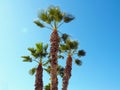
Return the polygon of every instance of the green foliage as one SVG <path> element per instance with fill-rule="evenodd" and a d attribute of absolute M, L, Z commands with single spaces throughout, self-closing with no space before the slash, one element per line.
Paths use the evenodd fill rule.
<path fill-rule="evenodd" d="M 65 43 L 60 45 L 60 50 L 65 51 L 70 51 L 68 52 L 75 51 L 78 47 L 78 42 L 77 41 L 73 41 L 69 39 L 67 39 Z"/>
<path fill-rule="evenodd" d="M 23 57 L 23 62 L 32 62 L 32 58 L 29 57 L 31 56 L 21 56 L 22 59 Z"/>
<path fill-rule="evenodd" d="M 46 84 L 48 85 L 45 85 L 44 89 L 46 90 L 50 90 L 50 83 Z"/>
<path fill-rule="evenodd" d="M 60 75 L 62 78 L 64 74 L 64 66 L 63 68 L 60 64 L 58 67 L 58 71 L 57 69 L 58 73 L 57 71 L 58 75 Z"/>
<path fill-rule="evenodd" d="M 44 45 L 44 47 L 45 52 L 48 48 L 48 44 Z"/>
<path fill-rule="evenodd" d="M 80 66 L 81 64 L 82 66 L 82 61 L 78 59 L 75 59 L 75 64 Z"/>
<path fill-rule="evenodd" d="M 36 68 L 35 67 L 31 69 L 30 68 L 29 73 L 30 75 L 34 75 L 36 71 Z"/>
<path fill-rule="evenodd" d="M 33 48 L 28 48 L 28 49 L 31 53 L 35 53 L 35 49 Z"/>
<path fill-rule="evenodd" d="M 67 40 L 66 42 L 66 46 L 70 47 L 68 48 L 71 49 L 77 49 L 78 47 L 78 42 L 76 41 Z"/>
<path fill-rule="evenodd" d="M 87 53 L 83 50 L 80 50 L 79 49 L 78 54 L 79 57 L 87 55 L 85 54 Z"/>
<path fill-rule="evenodd" d="M 61 11 L 59 7 L 55 6 L 57 7 L 53 6 L 50 6 L 48 9 L 48 14 L 50 17 L 51 19 L 52 17 L 52 20 L 57 22 L 61 22 L 61 20 L 62 20 L 64 15 L 62 11 Z"/>
<path fill-rule="evenodd" d="M 50 74 L 51 67 L 50 66 L 46 66 L 48 67 L 44 68 L 45 71 L 49 74 Z"/>
<path fill-rule="evenodd" d="M 42 24 L 39 20 L 35 20 L 34 23 L 38 26 L 42 28 L 46 27 L 43 25 L 45 24 Z"/>
<path fill-rule="evenodd" d="M 38 53 L 42 53 L 43 51 L 43 43 L 37 43 L 36 45 L 36 49 Z"/>
<path fill-rule="evenodd" d="M 63 34 L 62 34 L 61 38 L 64 42 L 65 44 L 68 39 L 69 39 L 69 35 L 65 33 Z"/>
<path fill-rule="evenodd" d="M 50 25 L 51 27 L 46 27 L 47 28 L 51 29 L 52 26 L 52 29 L 57 28 L 62 25 L 63 22 L 68 23 L 71 22 L 74 18 L 72 15 L 69 14 L 65 14 L 66 13 L 60 10 L 60 8 L 58 6 L 50 6 L 50 7 L 49 6 L 47 10 L 42 10 L 38 13 L 38 18 L 39 20 L 34 21 L 35 24 L 42 28 L 45 27 L 44 24 L 42 24 L 40 21 L 45 22 L 46 24 Z"/>
<path fill-rule="evenodd" d="M 70 14 L 65 14 L 64 18 L 64 22 L 67 23 L 68 23 L 75 19 L 75 17 L 74 17 Z"/>

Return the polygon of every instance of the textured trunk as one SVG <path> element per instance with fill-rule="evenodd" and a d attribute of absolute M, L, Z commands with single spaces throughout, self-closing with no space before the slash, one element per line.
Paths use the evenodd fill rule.
<path fill-rule="evenodd" d="M 35 88 L 35 90 L 43 90 L 43 82 L 42 78 L 43 74 L 42 76 L 43 72 L 42 63 L 40 63 L 37 68 L 36 73 Z"/>
<path fill-rule="evenodd" d="M 50 90 L 58 90 L 58 84 L 57 71 L 58 63 L 57 59 L 57 55 L 59 47 L 59 42 L 60 42 L 57 30 L 53 30 L 53 31 L 51 35 L 50 41 L 51 45 L 50 51 L 51 61 L 50 60 L 51 68 L 50 74 L 51 76 L 51 85 Z"/>
<path fill-rule="evenodd" d="M 72 63 L 72 59 L 71 55 L 68 55 L 66 63 L 66 66 L 64 71 L 64 75 L 62 81 L 62 90 L 67 90 L 69 82 L 70 77 L 71 77 Z"/>

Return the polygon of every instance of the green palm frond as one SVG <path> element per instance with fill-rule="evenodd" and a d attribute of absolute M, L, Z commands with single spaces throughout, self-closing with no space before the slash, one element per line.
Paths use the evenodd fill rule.
<path fill-rule="evenodd" d="M 70 49 L 77 49 L 78 47 L 78 42 L 77 41 L 73 41 L 69 39 L 67 40 L 66 41 L 66 46 Z"/>
<path fill-rule="evenodd" d="M 28 48 L 28 49 L 31 53 L 32 54 L 33 54 L 37 51 L 33 48 Z"/>
<path fill-rule="evenodd" d="M 36 71 L 37 68 L 33 67 L 35 68 L 30 69 L 29 72 L 30 75 L 34 75 Z"/>
<path fill-rule="evenodd" d="M 45 68 L 44 69 L 48 74 L 50 74 L 50 68 L 51 70 L 50 66 L 48 66 Z"/>
<path fill-rule="evenodd" d="M 62 20 L 63 16 L 61 11 L 59 7 L 55 6 L 51 6 L 48 8 L 48 12 L 51 19 L 52 17 L 52 20 L 59 22 Z"/>
<path fill-rule="evenodd" d="M 44 47 L 45 52 L 48 48 L 48 44 L 44 45 Z"/>
<path fill-rule="evenodd" d="M 78 47 L 78 41 L 74 41 L 72 42 L 73 44 L 73 49 L 77 49 Z"/>
<path fill-rule="evenodd" d="M 46 90 L 50 90 L 50 83 L 46 84 L 48 85 L 45 85 L 44 89 Z"/>
<path fill-rule="evenodd" d="M 34 23 L 43 28 L 44 27 L 49 28 L 47 29 L 51 29 L 52 26 L 52 29 L 60 27 L 64 22 L 67 23 L 73 20 L 75 18 L 70 14 L 66 14 L 62 11 L 61 10 L 58 6 L 51 6 L 46 10 L 41 10 L 38 14 L 38 19 L 40 20 L 34 21 Z M 43 24 L 44 22 L 50 25 L 51 27 L 46 26 Z M 43 23 L 41 23 L 42 20 Z"/>
<path fill-rule="evenodd" d="M 63 68 L 60 64 L 58 67 L 57 73 L 58 71 L 58 76 L 59 74 L 62 78 L 64 74 L 64 66 Z"/>
<path fill-rule="evenodd" d="M 62 44 L 60 46 L 60 50 L 65 51 L 69 50 L 69 49 L 66 45 Z"/>
<path fill-rule="evenodd" d="M 38 18 L 44 22 L 48 23 L 49 25 L 52 21 L 52 20 L 49 15 L 48 12 L 43 10 L 44 11 L 42 11 L 38 14 Z"/>
<path fill-rule="evenodd" d="M 62 34 L 61 38 L 64 42 L 65 44 L 68 39 L 69 39 L 69 35 L 65 33 L 63 34 Z"/>
<path fill-rule="evenodd" d="M 38 26 L 42 28 L 46 27 L 43 25 L 45 24 L 42 24 L 39 20 L 35 20 L 34 23 Z"/>
<path fill-rule="evenodd" d="M 87 53 L 83 50 L 80 50 L 79 49 L 78 54 L 79 57 L 87 55 L 85 54 Z"/>
<path fill-rule="evenodd" d="M 43 51 L 43 43 L 36 43 L 36 49 L 38 53 L 42 53 Z"/>
<path fill-rule="evenodd" d="M 65 14 L 64 18 L 64 22 L 67 23 L 68 23 L 75 19 L 75 17 L 73 15 L 69 14 Z"/>
<path fill-rule="evenodd" d="M 21 56 L 22 59 L 23 57 L 23 62 L 32 62 L 32 58 L 29 56 Z"/>
<path fill-rule="evenodd" d="M 82 65 L 82 61 L 78 59 L 75 59 L 75 64 L 81 66 Z"/>

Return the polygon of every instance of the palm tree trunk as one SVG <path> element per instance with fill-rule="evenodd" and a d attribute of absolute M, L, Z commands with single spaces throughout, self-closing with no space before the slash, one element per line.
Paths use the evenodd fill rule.
<path fill-rule="evenodd" d="M 70 77 L 71 77 L 72 63 L 72 58 L 70 54 L 68 54 L 67 61 L 66 62 L 66 66 L 64 71 L 64 75 L 62 81 L 62 90 L 67 90 L 69 82 Z"/>
<path fill-rule="evenodd" d="M 58 84 L 57 71 L 58 63 L 57 59 L 57 55 L 59 47 L 59 42 L 60 42 L 57 30 L 53 30 L 53 31 L 51 35 L 50 41 L 51 45 L 50 51 L 51 61 L 50 60 L 51 68 L 50 74 L 51 76 L 51 85 L 50 90 L 58 90 Z"/>
<path fill-rule="evenodd" d="M 37 68 L 36 73 L 35 88 L 35 90 L 43 90 L 43 79 L 42 81 L 43 74 L 43 70 L 42 63 L 40 63 Z"/>

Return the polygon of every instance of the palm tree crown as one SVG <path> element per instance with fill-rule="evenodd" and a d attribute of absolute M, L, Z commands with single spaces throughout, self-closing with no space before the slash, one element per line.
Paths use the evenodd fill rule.
<path fill-rule="evenodd" d="M 45 27 L 51 29 L 56 29 L 60 27 L 63 23 L 67 23 L 71 22 L 74 18 L 71 14 L 67 14 L 67 13 L 61 11 L 59 7 L 55 6 L 51 6 L 46 10 L 42 10 L 38 15 L 38 20 L 35 20 L 34 23 L 40 27 L 43 28 Z M 46 26 L 49 25 L 49 27 Z"/>

